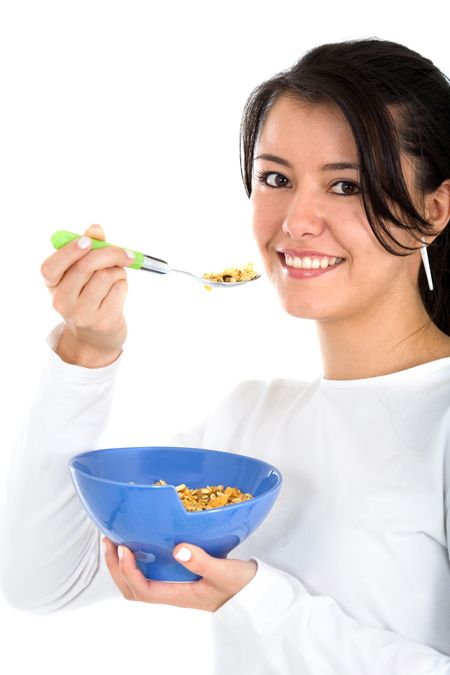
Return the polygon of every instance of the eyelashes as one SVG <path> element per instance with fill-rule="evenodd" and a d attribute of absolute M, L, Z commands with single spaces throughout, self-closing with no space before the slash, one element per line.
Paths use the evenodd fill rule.
<path fill-rule="evenodd" d="M 256 171 L 256 177 L 258 182 L 270 188 L 275 189 L 286 187 L 286 185 L 289 181 L 284 175 L 273 171 Z M 333 190 L 331 191 L 340 196 L 353 196 L 359 194 L 361 191 L 360 187 L 356 182 L 348 180 L 340 180 L 333 183 L 332 187 L 341 186 L 343 190 L 350 190 L 347 192 L 344 191 L 340 192 Z M 267 179 L 271 176 L 275 177 L 275 184 L 271 184 Z"/>
<path fill-rule="evenodd" d="M 268 176 L 274 176 L 282 178 L 284 181 L 288 182 L 288 179 L 286 177 L 279 173 L 271 171 L 261 171 L 263 172 L 257 171 L 256 176 L 259 182 L 272 188 L 284 187 L 286 185 L 272 185 L 267 182 Z"/>

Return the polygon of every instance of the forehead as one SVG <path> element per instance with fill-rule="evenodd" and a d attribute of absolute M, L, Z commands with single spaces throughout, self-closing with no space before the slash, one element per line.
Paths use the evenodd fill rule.
<path fill-rule="evenodd" d="M 274 103 L 270 109 L 262 127 L 257 143 L 256 154 L 271 153 L 295 160 L 296 156 L 304 158 L 310 156 L 316 158 L 319 164 L 322 160 L 331 161 L 338 161 L 343 158 L 356 161 L 357 157 L 357 150 L 351 129 L 343 114 L 335 104 L 326 102 L 316 103 L 311 103 L 288 96 L 280 96 Z"/>

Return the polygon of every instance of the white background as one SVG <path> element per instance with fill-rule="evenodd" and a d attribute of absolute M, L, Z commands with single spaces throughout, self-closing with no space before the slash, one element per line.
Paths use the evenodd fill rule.
<path fill-rule="evenodd" d="M 317 2 L 245 0 L 238 3 L 191 0 L 156 2 L 130 0 L 24 1 L 12 0 L 0 3 L 0 217 L 3 246 L 1 295 L 2 321 L 0 358 L 3 389 L 0 471 L 4 474 L 45 356 L 45 336 L 58 321 L 38 272 L 42 261 L 53 252 L 48 238 L 57 228 L 81 232 L 92 223 L 102 223 L 110 242 L 162 257 L 173 266 L 199 272 L 252 262 L 261 267 L 250 229 L 248 201 L 241 180 L 239 164 L 239 128 L 242 109 L 251 90 L 263 80 L 292 65 L 305 51 L 321 43 L 374 36 L 400 42 L 428 56 L 445 72 L 450 73 L 445 2 L 395 4 L 391 2 Z M 266 279 L 240 289 L 205 292 L 200 285 L 174 274 L 164 277 L 130 270 L 126 313 L 130 331 L 106 440 L 109 445 L 157 444 L 158 435 L 197 423 L 236 381 L 248 377 L 314 378 L 322 369 L 313 324 L 284 315 Z M 54 674 L 138 669 L 142 672 L 175 673 L 192 666 L 207 674 L 211 659 L 207 614 L 125 602 L 120 599 L 59 616 L 37 617 L 10 609 L 0 597 L 0 620 L 3 624 L 1 657 L 9 675 L 27 672 Z"/>

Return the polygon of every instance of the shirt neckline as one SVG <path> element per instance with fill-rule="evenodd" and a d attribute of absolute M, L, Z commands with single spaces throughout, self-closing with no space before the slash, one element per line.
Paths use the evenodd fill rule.
<path fill-rule="evenodd" d="M 320 375 L 319 382 L 321 387 L 330 388 L 345 388 L 355 386 L 369 386 L 379 384 L 385 384 L 399 382 L 418 376 L 424 375 L 428 376 L 433 373 L 450 366 L 450 356 L 437 359 L 406 369 L 383 375 L 359 379 L 341 380 L 326 379 L 323 375 Z"/>

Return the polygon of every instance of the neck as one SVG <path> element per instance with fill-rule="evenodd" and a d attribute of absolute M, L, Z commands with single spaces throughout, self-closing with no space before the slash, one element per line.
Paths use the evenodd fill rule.
<path fill-rule="evenodd" d="M 398 372 L 434 360 L 450 356 L 450 338 L 437 328 L 431 321 L 420 299 L 419 297 L 406 315 L 404 308 L 393 308 L 387 316 L 385 310 L 373 309 L 361 315 L 330 321 L 317 321 L 316 325 L 322 354 L 324 378 L 338 380 L 361 379 Z M 397 317 L 402 317 L 401 323 Z"/>

